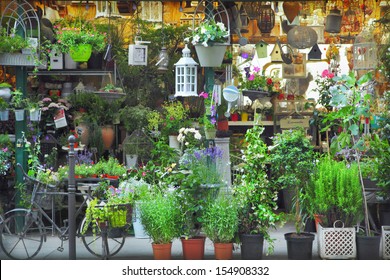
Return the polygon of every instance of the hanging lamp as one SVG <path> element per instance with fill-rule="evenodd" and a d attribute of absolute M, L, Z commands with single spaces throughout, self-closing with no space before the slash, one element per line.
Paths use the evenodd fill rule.
<path fill-rule="evenodd" d="M 164 22 L 162 18 L 162 25 L 161 29 L 162 37 L 162 47 L 159 54 L 158 59 L 158 63 L 157 61 L 156 66 L 160 66 L 158 68 L 159 71 L 166 71 L 168 70 L 169 62 L 169 56 L 167 50 L 167 49 L 165 46 L 165 41 L 164 26 Z"/>
<path fill-rule="evenodd" d="M 259 16 L 257 21 L 257 25 L 263 36 L 268 37 L 269 37 L 271 32 L 274 27 L 275 23 L 275 14 L 273 10 L 270 5 L 261 5 L 260 8 Z"/>
<path fill-rule="evenodd" d="M 190 51 L 186 44 L 182 52 L 183 53 L 182 57 L 175 65 L 175 97 L 179 97 L 198 96 L 197 91 L 197 68 L 198 62 L 197 64 L 190 54 Z"/>

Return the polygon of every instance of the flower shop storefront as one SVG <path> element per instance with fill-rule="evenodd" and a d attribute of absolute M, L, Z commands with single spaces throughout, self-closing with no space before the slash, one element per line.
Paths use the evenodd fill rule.
<path fill-rule="evenodd" d="M 339 223 L 360 233 L 349 238 L 354 249 L 360 236 L 387 236 L 389 229 L 389 109 L 389 67 L 388 5 L 381 1 L 348 7 L 336 1 L 273 2 L 269 5 L 262 2 L 202 1 L 184 4 L 178 1 L 143 1 L 127 5 L 115 0 L 108 11 L 101 1 L 77 4 L 70 1 L 53 1 L 58 3 L 32 3 L 25 1 L 3 1 L 1 5 L 2 23 L 0 49 L 0 98 L 0 141 L 1 213 L 2 217 L 0 246 L 7 258 L 29 258 L 39 254 L 40 246 L 25 255 L 13 253 L 12 246 L 22 245 L 5 242 L 18 234 L 18 221 L 25 219 L 41 229 L 41 225 L 52 226 L 45 216 L 33 216 L 34 196 L 38 193 L 36 204 L 45 196 L 52 196 L 51 205 L 41 208 L 59 229 L 60 239 L 69 238 L 61 230 L 69 225 L 68 216 L 78 215 L 72 222 L 72 239 L 80 237 L 92 257 L 111 258 L 123 248 L 126 239 L 142 236 L 153 240 L 153 258 L 172 259 L 172 242 L 177 239 L 183 247 L 183 258 L 203 260 L 205 244 L 210 240 L 217 259 L 235 258 L 232 244 L 237 242 L 245 259 L 262 259 L 273 253 L 274 240 L 271 235 L 278 226 L 295 224 L 294 236 L 302 237 L 307 232 L 317 234 L 316 243 L 327 231 L 336 230 Z M 88 246 L 88 240 L 97 236 L 120 245 L 112 252 L 96 252 Z M 2 58 L 14 53 L 31 57 L 28 65 L 14 64 Z M 184 253 L 187 241 L 202 244 L 195 258 Z M 218 46 L 224 47 L 210 56 L 220 59 L 216 64 L 200 56 Z M 286 250 L 287 259 L 312 259 L 312 245 L 305 255 L 297 256 Z M 369 258 L 389 259 L 388 250 L 377 249 Z M 9 28 L 16 18 L 35 23 L 22 27 Z M 343 172 L 336 174 L 328 167 L 337 164 Z M 223 257 L 218 250 L 226 245 L 228 254 Z M 247 237 L 259 246 L 243 244 Z M 356 254 L 336 258 L 366 258 Z M 31 12 L 15 14 L 15 7 Z M 33 234 L 26 230 L 24 242 Z M 250 247 L 256 247 L 258 252 L 248 253 Z M 31 191 L 31 187 L 40 185 L 39 190 Z M 169 250 L 158 256 L 162 247 Z M 75 197 L 66 200 L 69 191 Z M 324 178 L 334 178 L 336 185 Z M 37 242 L 45 247 L 43 237 Z M 22 120 L 15 114 L 21 110 Z M 140 225 L 141 235 L 135 232 Z"/>

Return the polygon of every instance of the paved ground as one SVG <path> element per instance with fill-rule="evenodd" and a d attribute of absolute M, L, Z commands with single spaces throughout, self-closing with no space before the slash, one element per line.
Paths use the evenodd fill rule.
<path fill-rule="evenodd" d="M 151 242 L 149 239 L 139 239 L 132 236 L 126 238 L 125 244 L 119 253 L 111 259 L 124 260 L 131 259 L 138 260 L 152 260 L 153 256 Z M 49 235 L 40 252 L 34 259 L 46 260 L 53 260 L 68 259 L 69 255 L 69 244 L 66 240 L 64 244 L 64 251 L 60 253 L 57 249 L 61 242 L 57 237 Z M 294 231 L 294 227 L 291 223 L 287 223 L 282 227 L 272 231 L 271 235 L 275 240 L 275 249 L 272 255 L 263 254 L 263 259 L 268 260 L 287 260 L 287 253 L 286 242 L 284 238 L 284 233 Z M 76 259 L 91 260 L 98 259 L 86 250 L 80 238 L 76 238 Z M 173 242 L 172 253 L 172 259 L 182 259 L 182 249 L 180 240 L 176 240 Z M 205 259 L 214 259 L 214 252 L 213 243 L 207 238 L 205 248 Z M 316 238 L 313 243 L 313 259 L 319 259 L 317 242 Z M 239 246 L 235 246 L 234 255 L 234 259 L 241 260 Z M 7 259 L 3 252 L 0 251 L 0 259 Z M 265 244 L 264 252 L 266 250 L 267 243 Z"/>

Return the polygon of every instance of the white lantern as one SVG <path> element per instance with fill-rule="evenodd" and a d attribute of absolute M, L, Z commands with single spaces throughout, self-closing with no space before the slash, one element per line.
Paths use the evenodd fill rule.
<path fill-rule="evenodd" d="M 190 56 L 190 51 L 186 45 L 182 52 L 183 53 L 182 57 L 175 65 L 175 97 L 180 97 L 197 96 L 197 67 L 198 63 L 196 63 L 194 59 Z"/>
<path fill-rule="evenodd" d="M 141 43 L 151 43 L 148 41 L 141 41 L 139 37 L 135 37 L 135 44 L 131 44 L 129 45 L 128 58 L 128 65 L 139 65 L 146 66 L 147 64 L 148 45 L 141 45 Z"/>

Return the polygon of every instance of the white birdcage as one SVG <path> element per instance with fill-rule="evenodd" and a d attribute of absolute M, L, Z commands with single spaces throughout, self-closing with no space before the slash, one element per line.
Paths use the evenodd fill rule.
<path fill-rule="evenodd" d="M 198 62 L 197 64 L 190 54 L 190 51 L 186 44 L 182 52 L 183 54 L 182 58 L 175 64 L 175 97 L 181 96 L 184 97 L 193 96 L 197 96 L 197 68 Z"/>
<path fill-rule="evenodd" d="M 353 46 L 353 52 L 354 70 L 366 70 L 375 69 L 377 65 L 377 45 L 374 39 L 372 30 L 369 26 L 368 28 L 364 28 L 362 32 L 356 37 Z"/>

